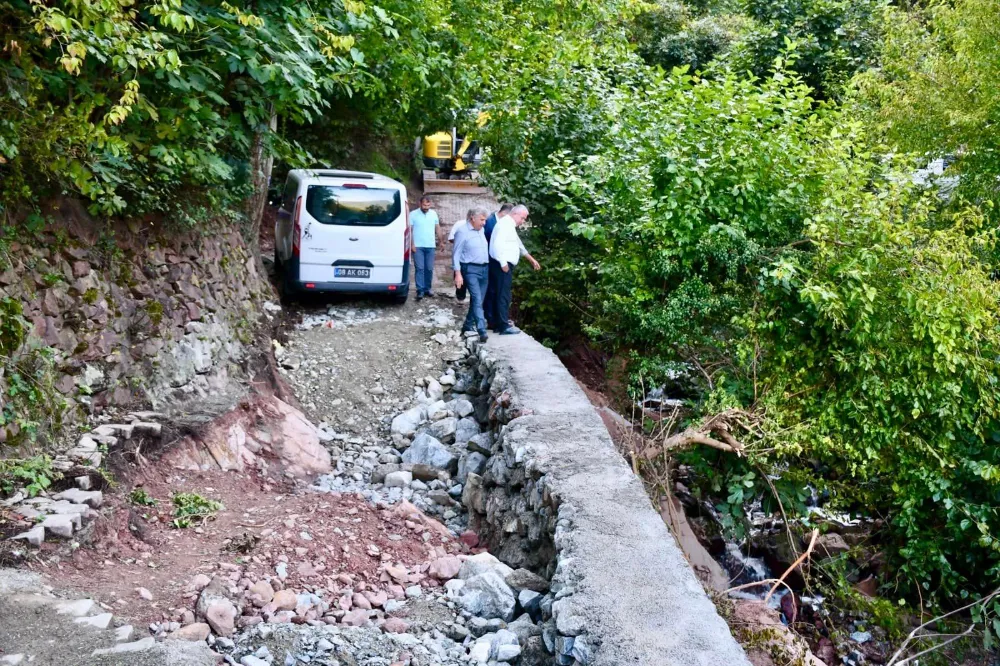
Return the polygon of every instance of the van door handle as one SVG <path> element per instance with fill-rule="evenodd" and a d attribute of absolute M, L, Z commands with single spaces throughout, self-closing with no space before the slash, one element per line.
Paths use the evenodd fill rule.
<path fill-rule="evenodd" d="M 350 237 L 349 240 L 352 241 L 358 241 L 358 238 L 356 237 Z"/>

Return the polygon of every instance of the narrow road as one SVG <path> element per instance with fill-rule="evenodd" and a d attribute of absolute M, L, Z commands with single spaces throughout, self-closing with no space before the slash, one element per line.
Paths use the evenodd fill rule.
<path fill-rule="evenodd" d="M 435 297 L 399 306 L 369 299 L 341 298 L 295 304 L 285 344 L 273 341 L 279 368 L 331 457 L 332 471 L 312 480 L 309 486 L 254 473 L 155 465 L 143 472 L 141 486 L 154 503 L 137 511 L 124 494 L 105 492 L 103 517 L 90 544 L 34 567 L 48 577 L 0 569 L 0 664 L 204 666 L 222 661 L 245 666 L 312 664 L 419 666 L 515 661 L 524 666 L 552 662 L 542 643 L 539 605 L 542 595 L 506 581 L 512 570 L 479 549 L 460 501 L 466 473 L 481 472 L 494 437 L 487 430 L 488 397 L 480 394 L 475 362 L 458 330 L 468 304 L 455 301 L 449 247 L 436 258 Z M 224 505 L 213 519 L 190 529 L 171 528 L 170 496 L 179 491 L 199 493 Z M 434 195 L 445 232 L 472 205 L 496 206 L 492 200 L 476 201 L 467 195 Z M 259 420 L 254 435 L 266 439 L 268 426 Z M 521 571 L 519 580 L 537 581 L 537 576 Z"/>

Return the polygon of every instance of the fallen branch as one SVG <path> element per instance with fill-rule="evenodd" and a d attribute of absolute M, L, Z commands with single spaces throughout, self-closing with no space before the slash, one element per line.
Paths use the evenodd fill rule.
<path fill-rule="evenodd" d="M 773 583 L 776 588 L 779 585 L 784 585 L 791 594 L 794 591 L 781 579 L 775 579 L 765 579 L 732 587 L 725 590 L 725 594 L 736 591 L 753 587 L 761 586 L 766 584 Z"/>
<path fill-rule="evenodd" d="M 815 546 L 819 533 L 818 529 L 813 529 L 811 536 L 810 541 L 805 551 L 788 567 L 765 597 L 764 602 L 767 603 L 777 588 L 779 583 L 783 584 L 786 577 L 804 561 L 809 557 Z"/>
<path fill-rule="evenodd" d="M 687 448 L 693 445 L 701 445 L 743 457 L 746 446 L 733 435 L 735 428 L 752 432 L 752 426 L 756 420 L 752 415 L 741 410 L 729 409 L 709 417 L 697 426 L 689 427 L 680 433 L 668 435 L 666 430 L 660 446 L 647 446 L 642 453 L 643 457 L 650 459 L 665 451 Z"/>
<path fill-rule="evenodd" d="M 926 654 L 940 649 L 953 642 L 971 634 L 975 628 L 975 624 L 971 624 L 962 632 L 943 642 L 926 649 L 912 656 L 903 658 L 903 654 L 911 642 L 920 639 L 933 637 L 938 634 L 920 634 L 922 630 L 929 625 L 940 621 L 952 615 L 959 613 L 979 604 L 985 605 L 1000 594 L 1000 589 L 996 589 L 985 597 L 926 621 L 918 626 L 910 632 L 898 650 L 894 654 L 886 666 L 903 666 L 912 662 L 919 657 Z"/>
<path fill-rule="evenodd" d="M 681 448 L 685 448 L 694 444 L 700 444 L 726 452 L 742 455 L 743 446 L 737 442 L 737 447 L 712 438 L 700 432 L 688 429 L 681 433 L 671 436 L 663 441 L 663 448 L 668 450 Z"/>

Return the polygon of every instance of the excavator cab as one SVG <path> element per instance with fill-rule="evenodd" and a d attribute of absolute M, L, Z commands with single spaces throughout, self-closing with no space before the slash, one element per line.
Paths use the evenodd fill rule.
<path fill-rule="evenodd" d="M 431 169 L 446 178 L 471 178 L 482 158 L 482 152 L 477 142 L 467 135 L 461 137 L 454 128 L 449 132 L 441 131 L 423 138 L 423 162 L 425 169 Z"/>
<path fill-rule="evenodd" d="M 472 133 L 461 135 L 455 127 L 448 131 L 440 131 L 423 138 L 423 163 L 426 171 L 433 171 L 436 177 L 447 179 L 475 179 L 478 166 L 482 159 L 482 149 Z M 482 128 L 489 119 L 488 113 L 480 112 L 477 114 L 476 129 Z"/>

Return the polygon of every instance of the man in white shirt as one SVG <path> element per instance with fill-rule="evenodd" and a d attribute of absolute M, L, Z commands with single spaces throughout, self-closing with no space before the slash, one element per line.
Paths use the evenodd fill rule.
<path fill-rule="evenodd" d="M 515 269 L 520 257 L 525 257 L 536 271 L 540 269 L 540 265 L 526 250 L 517 233 L 517 228 L 523 225 L 529 214 L 528 208 L 522 204 L 513 208 L 510 214 L 498 218 L 489 242 L 489 255 L 495 261 L 490 264 L 489 281 L 495 283 L 496 293 L 493 316 L 488 316 L 499 335 L 516 334 L 520 332 L 508 319 L 512 296 L 512 280 Z"/>

